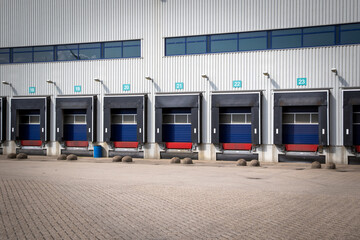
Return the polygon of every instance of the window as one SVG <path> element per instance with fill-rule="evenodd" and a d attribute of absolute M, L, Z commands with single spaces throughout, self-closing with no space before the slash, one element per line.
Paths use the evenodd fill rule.
<path fill-rule="evenodd" d="M 183 55 L 186 53 L 185 50 L 185 38 L 168 38 L 170 39 L 166 39 L 166 55 Z"/>
<path fill-rule="evenodd" d="M 100 59 L 101 57 L 101 44 L 99 43 L 92 43 L 90 44 L 80 44 L 79 47 L 79 59 L 82 60 Z"/>
<path fill-rule="evenodd" d="M 104 44 L 104 58 L 121 58 L 122 56 L 122 51 L 123 43 L 121 42 L 109 42 Z"/>
<path fill-rule="evenodd" d="M 300 29 L 292 29 L 290 30 L 276 30 L 271 32 L 271 46 L 273 49 L 284 48 L 290 48 L 301 47 L 302 45 L 302 30 Z"/>
<path fill-rule="evenodd" d="M 323 26 L 325 27 L 320 27 L 304 28 L 303 31 L 303 46 L 305 47 L 318 46 L 323 46 L 334 45 L 335 43 L 335 26 Z"/>
<path fill-rule="evenodd" d="M 191 124 L 191 114 L 163 114 L 163 124 Z"/>
<path fill-rule="evenodd" d="M 123 44 L 123 58 L 139 57 L 141 56 L 140 49 L 140 40 L 136 40 L 132 41 L 124 41 Z"/>
<path fill-rule="evenodd" d="M 360 24 L 348 24 L 346 25 L 341 25 L 340 28 L 340 44 L 359 44 L 360 42 Z"/>
<path fill-rule="evenodd" d="M 38 115 L 20 115 L 19 118 L 19 124 L 40 124 L 40 116 Z"/>
<path fill-rule="evenodd" d="M 136 114 L 112 114 L 111 118 L 112 124 L 135 124 L 137 123 Z"/>
<path fill-rule="evenodd" d="M 282 118 L 283 124 L 318 124 L 318 113 L 284 113 Z"/>
<path fill-rule="evenodd" d="M 84 114 L 65 114 L 64 117 L 64 124 L 86 124 L 86 115 Z"/>
<path fill-rule="evenodd" d="M 33 60 L 33 56 L 32 47 L 28 47 L 24 48 L 14 48 L 13 51 L 13 62 L 16 63 L 25 63 L 32 62 Z"/>
<path fill-rule="evenodd" d="M 10 49 L 8 48 L 2 48 L 4 49 L 0 49 L 0 64 L 5 63 L 10 63 Z"/>
<path fill-rule="evenodd" d="M 34 54 L 34 62 L 45 62 L 54 61 L 54 47 L 52 46 L 45 46 L 43 47 L 35 47 L 33 48 Z"/>
<path fill-rule="evenodd" d="M 62 45 L 57 47 L 57 60 L 64 61 L 76 60 L 79 59 L 78 45 L 76 44 L 72 45 Z"/>
<path fill-rule="evenodd" d="M 240 33 L 239 36 L 239 51 L 256 50 L 266 49 L 267 47 L 267 32 L 263 31 L 264 32 Z"/>
<path fill-rule="evenodd" d="M 251 113 L 221 113 L 219 117 L 219 123 L 222 124 L 251 124 Z"/>
<path fill-rule="evenodd" d="M 206 53 L 207 49 L 207 37 L 205 36 L 197 36 L 193 37 L 187 37 L 186 40 L 186 53 L 189 54 L 197 54 Z"/>
<path fill-rule="evenodd" d="M 221 35 L 212 35 L 210 38 L 210 48 L 212 53 L 223 52 L 234 52 L 238 50 L 238 34 L 223 34 Z"/>

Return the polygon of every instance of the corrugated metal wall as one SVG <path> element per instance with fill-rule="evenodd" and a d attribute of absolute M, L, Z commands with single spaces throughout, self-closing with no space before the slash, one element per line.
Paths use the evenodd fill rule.
<path fill-rule="evenodd" d="M 122 84 L 131 83 L 131 93 L 149 93 L 149 141 L 154 142 L 153 92 L 175 92 L 175 82 L 184 82 L 184 92 L 203 92 L 204 97 L 203 126 L 203 141 L 210 143 L 209 95 L 211 91 L 238 91 L 232 87 L 232 80 L 243 80 L 243 86 L 240 91 L 264 90 L 264 107 L 263 142 L 269 145 L 272 141 L 272 93 L 280 89 L 319 89 L 329 88 L 331 92 L 331 129 L 336 129 L 331 135 L 331 144 L 340 145 L 342 141 L 341 115 L 337 113 L 341 110 L 341 87 L 360 87 L 360 46 L 356 45 L 329 47 L 225 53 L 185 56 L 164 57 L 164 38 L 172 36 L 195 35 L 307 26 L 355 22 L 360 22 L 360 2 L 356 0 L 167 0 L 67 0 L 58 1 L 37 0 L 1 0 L 0 5 L 0 47 L 26 46 L 134 39 L 142 39 L 142 58 L 129 59 L 17 64 L 0 65 L 0 80 L 12 82 L 13 90 L 4 85 L 0 86 L 0 96 L 33 95 L 67 95 L 74 94 L 74 85 L 82 85 L 82 94 L 95 94 L 99 96 L 100 108 L 98 120 L 102 129 L 102 97 L 108 93 L 114 94 L 123 93 Z M 309 84 L 305 87 L 296 87 L 297 77 L 306 77 Z M 29 94 L 29 86 L 36 86 L 36 94 Z M 46 83 L 47 78 L 56 81 L 56 86 Z M 329 70 L 334 67 L 339 71 L 338 77 Z M 270 79 L 262 75 L 263 70 L 270 72 Z M 94 77 L 101 79 L 103 84 L 93 82 Z M 154 82 L 144 80 L 144 76 L 150 76 Z M 200 76 L 207 73 L 210 82 Z M 101 141 L 103 132 L 99 131 Z"/>

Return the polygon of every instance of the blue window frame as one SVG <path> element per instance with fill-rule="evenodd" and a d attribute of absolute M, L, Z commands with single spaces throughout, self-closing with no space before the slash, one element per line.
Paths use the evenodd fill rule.
<path fill-rule="evenodd" d="M 45 62 L 54 61 L 54 47 L 52 46 L 44 46 L 42 47 L 34 47 L 33 49 L 34 53 L 33 54 L 33 58 L 34 62 Z"/>
<path fill-rule="evenodd" d="M 275 49 L 286 48 L 291 48 L 302 47 L 302 29 L 290 29 L 288 30 L 279 30 L 271 31 L 271 48 Z"/>
<path fill-rule="evenodd" d="M 134 40 L 130 41 L 124 41 L 123 44 L 123 53 L 122 57 L 125 58 L 139 57 L 141 56 L 140 47 L 140 40 Z"/>
<path fill-rule="evenodd" d="M 104 43 L 104 58 L 108 59 L 109 58 L 121 58 L 122 56 L 123 46 L 123 42 L 110 42 L 108 43 Z"/>
<path fill-rule="evenodd" d="M 33 60 L 33 48 L 31 47 L 23 47 L 19 48 L 14 48 L 13 51 L 13 62 L 16 63 L 25 63 L 32 62 Z"/>
<path fill-rule="evenodd" d="M 65 61 L 78 60 L 79 58 L 79 49 L 78 44 L 74 44 L 70 45 L 63 45 L 57 46 L 57 60 L 61 61 Z"/>
<path fill-rule="evenodd" d="M 187 37 L 186 40 L 186 53 L 189 54 L 199 54 L 206 53 L 207 51 L 207 37 L 205 36 L 197 36 L 193 37 Z"/>
<path fill-rule="evenodd" d="M 340 28 L 340 44 L 360 44 L 360 24 L 350 24 L 346 25 L 341 25 Z"/>
<path fill-rule="evenodd" d="M 9 63 L 10 63 L 10 49 L 8 48 L 2 48 L 4 49 L 0 49 L 0 64 Z"/>
<path fill-rule="evenodd" d="M 320 27 L 304 28 L 303 31 L 303 47 L 322 46 L 336 45 L 335 44 L 335 26 L 323 26 L 325 27 Z"/>
<path fill-rule="evenodd" d="M 267 34 L 266 30 L 261 32 L 239 33 L 239 51 L 259 50 L 267 49 Z"/>
<path fill-rule="evenodd" d="M 101 44 L 99 43 L 91 43 L 87 44 L 79 44 L 79 59 L 82 60 L 100 59 L 101 57 Z"/>
<path fill-rule="evenodd" d="M 186 54 L 185 47 L 185 39 L 184 37 L 182 38 L 169 38 L 165 40 L 166 48 L 165 53 L 166 51 L 166 55 L 182 55 Z"/>
<path fill-rule="evenodd" d="M 238 34 L 222 34 L 220 35 L 214 35 L 210 36 L 210 51 L 211 53 L 226 52 L 233 52 L 238 51 Z"/>

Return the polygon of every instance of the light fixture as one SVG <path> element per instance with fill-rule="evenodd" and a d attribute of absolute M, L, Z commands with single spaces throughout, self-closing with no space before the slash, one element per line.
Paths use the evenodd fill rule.
<path fill-rule="evenodd" d="M 12 84 L 6 81 L 2 81 L 2 84 L 9 85 L 10 85 Z"/>
<path fill-rule="evenodd" d="M 264 71 L 263 74 L 265 76 L 270 77 L 269 73 L 266 71 Z"/>
<path fill-rule="evenodd" d="M 148 80 L 152 80 L 150 76 L 145 76 L 145 79 Z"/>
<path fill-rule="evenodd" d="M 55 84 L 55 82 L 51 80 L 46 80 L 47 83 L 51 84 Z"/>
<path fill-rule="evenodd" d="M 97 82 L 101 82 L 101 80 L 97 78 L 94 78 L 94 81 Z"/>
<path fill-rule="evenodd" d="M 201 77 L 203 78 L 207 78 L 209 77 L 205 74 L 202 74 Z"/>
<path fill-rule="evenodd" d="M 336 74 L 337 76 L 338 72 L 336 68 L 332 68 L 331 71 L 332 72 Z"/>

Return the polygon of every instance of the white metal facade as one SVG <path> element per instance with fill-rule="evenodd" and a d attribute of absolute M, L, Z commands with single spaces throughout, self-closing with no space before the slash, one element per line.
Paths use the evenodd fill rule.
<path fill-rule="evenodd" d="M 165 57 L 165 37 L 250 31 L 360 22 L 360 2 L 356 0 L 184 0 L 66 0 L 59 1 L 37 0 L 0 0 L 0 48 L 11 47 L 141 39 L 141 58 L 16 64 L 0 64 L 0 80 L 11 82 L 13 87 L 0 85 L 0 96 L 5 96 L 9 99 L 15 96 L 39 96 L 50 95 L 52 99 L 51 141 L 55 142 L 54 115 L 54 98 L 60 95 L 74 95 L 74 85 L 82 85 L 82 95 L 98 94 L 98 141 L 103 142 L 102 128 L 103 124 L 103 97 L 107 94 L 130 94 L 149 93 L 148 114 L 148 146 L 145 156 L 151 158 L 158 158 L 158 150 L 154 141 L 154 94 L 165 92 L 203 92 L 202 128 L 203 152 L 201 158 L 211 160 L 213 155 L 210 140 L 210 96 L 214 91 L 263 91 L 262 132 L 262 141 L 265 146 L 260 149 L 261 161 L 274 161 L 273 156 L 272 138 L 273 128 L 272 104 L 274 91 L 281 90 L 330 89 L 330 144 L 335 150 L 329 150 L 329 160 L 345 164 L 343 157 L 345 153 L 342 147 L 342 88 L 360 88 L 360 45 L 354 45 L 273 50 L 176 56 Z M 296 86 L 296 77 L 308 78 L 308 84 L 304 87 Z M 232 80 L 243 80 L 243 87 L 239 90 L 232 88 Z M 123 92 L 121 86 L 126 83 L 131 83 L 131 92 Z M 175 82 L 184 82 L 184 90 L 175 90 Z M 12 152 L 12 144 L 4 144 L 5 152 Z M 28 89 L 31 85 L 36 87 L 36 94 L 29 94 Z M 94 77 L 102 79 L 103 85 L 93 81 Z M 331 72 L 331 68 L 338 68 L 338 76 Z M 263 71 L 270 72 L 270 79 L 263 75 Z M 150 76 L 155 82 L 145 80 L 144 76 Z M 45 82 L 49 79 L 55 82 L 56 86 Z M 209 83 L 202 77 L 205 73 L 209 78 Z M 58 154 L 55 150 L 49 154 Z M 48 148 L 54 147 L 52 142 Z"/>

